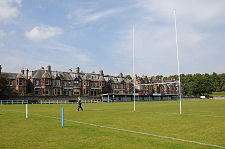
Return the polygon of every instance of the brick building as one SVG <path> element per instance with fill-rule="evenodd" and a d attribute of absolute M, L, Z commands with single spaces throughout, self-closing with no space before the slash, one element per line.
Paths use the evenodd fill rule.
<path fill-rule="evenodd" d="M 100 70 L 99 73 L 91 72 L 93 73 L 88 73 L 80 72 L 80 68 L 76 67 L 75 71 L 73 72 L 71 67 L 67 72 L 55 71 L 51 70 L 50 64 L 46 69 L 42 66 L 39 70 L 29 71 L 27 68 L 25 72 L 23 68 L 22 68 L 20 73 L 11 73 L 1 72 L 1 64 L 0 67 L 0 73 L 8 75 L 9 81 L 9 86 L 14 90 L 20 95 L 32 94 L 42 96 L 57 96 L 61 95 L 76 96 L 95 96 L 106 93 L 123 94 L 133 94 L 133 83 L 135 82 L 136 93 L 145 95 L 162 94 L 177 94 L 178 90 L 178 81 L 170 80 L 151 78 L 144 75 L 140 77 L 136 75 L 135 76 L 134 80 L 124 77 L 122 73 L 117 76 L 104 75 L 103 70 Z"/>

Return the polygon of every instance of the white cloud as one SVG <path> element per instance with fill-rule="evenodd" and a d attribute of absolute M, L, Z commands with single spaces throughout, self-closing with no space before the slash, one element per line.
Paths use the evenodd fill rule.
<path fill-rule="evenodd" d="M 81 23 L 85 23 L 84 24 L 100 20 L 101 19 L 113 14 L 122 12 L 124 10 L 122 9 L 111 9 L 103 11 L 96 12 L 96 10 L 92 8 L 88 9 L 79 8 L 79 9 L 74 10 L 76 11 L 70 12 L 70 13 L 66 15 L 66 18 L 70 20 L 71 19 L 75 18 L 77 24 Z"/>
<path fill-rule="evenodd" d="M 148 13 L 145 15 L 149 17 L 148 18 L 153 20 L 170 21 L 169 17 L 172 13 L 172 9 L 176 9 L 177 13 L 177 17 L 180 21 L 191 24 L 197 23 L 198 24 L 213 23 L 210 21 L 214 21 L 218 16 L 221 17 L 221 21 L 223 21 L 223 17 L 225 12 L 225 1 L 221 0 L 216 1 L 206 0 L 197 0 L 199 1 L 193 0 L 169 0 L 171 1 L 165 0 L 160 0 L 156 1 L 152 0 L 144 0 L 142 1 L 136 0 L 137 6 L 141 8 Z"/>
<path fill-rule="evenodd" d="M 63 30 L 62 29 L 58 27 L 44 26 L 37 26 L 35 27 L 31 30 L 26 32 L 25 35 L 28 39 L 35 41 L 39 41 L 47 39 L 53 37 L 57 35 L 59 35 L 63 33 Z"/>
<path fill-rule="evenodd" d="M 18 5 L 19 7 L 22 1 L 20 0 L 0 0 L 0 22 L 7 22 L 11 20 L 13 18 L 17 17 L 19 14 Z"/>

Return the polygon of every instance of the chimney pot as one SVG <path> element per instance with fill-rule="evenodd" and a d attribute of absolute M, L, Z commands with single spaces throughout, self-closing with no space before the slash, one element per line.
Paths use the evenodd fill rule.
<path fill-rule="evenodd" d="M 21 74 L 24 75 L 24 68 L 21 69 Z"/>
<path fill-rule="evenodd" d="M 78 75 L 80 68 L 79 67 L 76 67 L 76 72 Z"/>
<path fill-rule="evenodd" d="M 103 70 L 98 71 L 100 72 L 100 76 L 104 76 L 103 71 Z"/>
<path fill-rule="evenodd" d="M 71 72 L 72 72 L 72 68 L 69 68 L 68 71 Z"/>
<path fill-rule="evenodd" d="M 48 71 L 51 71 L 51 65 L 48 65 L 47 68 Z"/>
<path fill-rule="evenodd" d="M 29 71 L 30 70 L 26 69 L 26 79 L 28 79 L 28 75 Z"/>

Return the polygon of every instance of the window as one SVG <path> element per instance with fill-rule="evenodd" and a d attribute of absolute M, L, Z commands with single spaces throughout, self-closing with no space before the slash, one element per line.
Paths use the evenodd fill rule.
<path fill-rule="evenodd" d="M 71 82 L 69 80 L 68 85 L 69 86 L 71 86 Z"/>
<path fill-rule="evenodd" d="M 17 87 L 19 83 L 18 84 L 19 80 L 15 81 L 17 82 Z"/>
<path fill-rule="evenodd" d="M 49 93 L 49 89 L 47 87 L 45 92 L 47 96 Z"/>
<path fill-rule="evenodd" d="M 86 90 L 84 88 L 83 93 L 84 94 L 86 94 Z"/>
<path fill-rule="evenodd" d="M 42 89 L 42 95 L 46 94 L 45 93 L 44 89 Z"/>
<path fill-rule="evenodd" d="M 9 86 L 13 86 L 13 81 L 11 79 L 9 82 Z"/>
<path fill-rule="evenodd" d="M 75 90 L 77 91 L 76 94 L 79 95 L 80 94 L 80 90 Z"/>
<path fill-rule="evenodd" d="M 60 80 L 56 80 L 56 86 L 60 86 L 61 85 Z"/>
<path fill-rule="evenodd" d="M 22 86 L 23 84 L 23 80 L 19 80 L 19 85 Z"/>
<path fill-rule="evenodd" d="M 58 96 L 59 95 L 61 95 L 61 90 L 59 88 L 57 91 Z"/>
<path fill-rule="evenodd" d="M 67 95 L 67 89 L 64 89 L 63 91 L 64 95 Z"/>
<path fill-rule="evenodd" d="M 80 94 L 80 90 L 78 89 L 79 90 L 74 90 L 74 95 L 79 95 Z"/>
<path fill-rule="evenodd" d="M 39 84 L 39 80 L 35 80 L 35 85 L 38 86 Z"/>
<path fill-rule="evenodd" d="M 83 85 L 86 86 L 86 82 L 84 80 Z"/>
<path fill-rule="evenodd" d="M 95 83 L 95 87 L 97 87 L 98 86 L 96 82 Z"/>
<path fill-rule="evenodd" d="M 89 86 L 89 82 L 87 80 L 87 86 Z"/>
<path fill-rule="evenodd" d="M 79 82 L 78 81 L 74 81 L 74 86 L 79 86 Z"/>
<path fill-rule="evenodd" d="M 38 95 L 39 93 L 39 89 L 37 88 L 35 88 L 35 94 Z"/>
<path fill-rule="evenodd" d="M 43 79 L 42 81 L 42 85 L 45 85 L 45 83 Z"/>
<path fill-rule="evenodd" d="M 89 94 L 89 90 L 86 90 L 86 94 L 88 95 Z"/>
<path fill-rule="evenodd" d="M 46 85 L 50 85 L 50 80 L 46 80 Z"/>
<path fill-rule="evenodd" d="M 64 82 L 64 86 L 67 86 L 67 82 Z"/>

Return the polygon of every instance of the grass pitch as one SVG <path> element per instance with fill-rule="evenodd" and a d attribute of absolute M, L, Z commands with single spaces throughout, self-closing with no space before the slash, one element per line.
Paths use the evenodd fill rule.
<path fill-rule="evenodd" d="M 192 101 L 182 101 L 182 115 L 179 114 L 179 101 L 136 102 L 136 112 L 133 112 L 133 102 L 115 103 L 101 103 L 83 104 L 84 111 L 77 111 L 77 104 L 28 105 L 29 113 L 29 118 L 25 119 L 25 105 L 0 105 L 0 148 L 73 148 L 97 148 L 116 148 L 143 149 L 156 148 L 162 149 L 175 148 L 179 149 L 202 148 L 225 148 L 225 100 L 192 100 Z M 65 127 L 61 128 L 61 108 L 64 107 Z M 172 138 L 182 139 L 187 141 L 177 140 Z M 209 146 L 211 145 L 218 145 L 216 146 Z"/>

